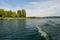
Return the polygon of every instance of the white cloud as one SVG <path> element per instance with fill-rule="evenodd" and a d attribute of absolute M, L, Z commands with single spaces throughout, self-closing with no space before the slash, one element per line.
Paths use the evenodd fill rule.
<path fill-rule="evenodd" d="M 31 9 L 27 10 L 27 14 L 28 12 L 27 16 L 37 16 L 39 17 L 42 16 L 40 17 L 45 16 L 57 16 L 55 14 L 59 15 L 60 17 L 59 9 L 60 11 L 60 2 L 59 4 L 60 0 L 55 1 L 57 0 L 48 0 L 50 1 L 38 2 L 30 2 L 28 6 L 29 7 L 32 7 L 36 9 Z M 29 6 L 29 5 L 30 5 L 31 6 Z M 57 13 L 58 13 L 59 14 L 57 14 Z"/>

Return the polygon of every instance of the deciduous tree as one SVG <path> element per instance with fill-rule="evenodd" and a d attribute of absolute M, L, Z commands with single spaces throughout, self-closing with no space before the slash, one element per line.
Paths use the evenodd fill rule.
<path fill-rule="evenodd" d="M 25 9 L 22 9 L 22 17 L 26 17 L 26 13 Z"/>
<path fill-rule="evenodd" d="M 18 13 L 21 18 L 21 10 L 18 10 L 17 13 L 17 15 Z"/>

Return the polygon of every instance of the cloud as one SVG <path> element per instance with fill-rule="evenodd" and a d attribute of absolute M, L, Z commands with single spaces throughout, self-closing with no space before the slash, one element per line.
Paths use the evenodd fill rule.
<path fill-rule="evenodd" d="M 56 0 L 48 0 L 48 1 L 43 1 L 43 2 L 29 2 L 29 4 L 28 7 L 31 7 L 36 9 L 29 9 L 29 11 L 27 10 L 27 12 L 28 14 L 27 14 L 28 16 L 37 16 L 40 17 L 40 16 L 43 17 L 43 16 L 56 16 L 59 15 L 60 16 L 60 13 L 59 10 L 60 10 L 60 3 L 59 2 L 60 0 L 58 0 L 56 1 Z M 30 5 L 30 6 L 29 5 Z M 58 14 L 57 13 L 58 13 Z M 56 14 L 57 14 L 57 15 Z"/>

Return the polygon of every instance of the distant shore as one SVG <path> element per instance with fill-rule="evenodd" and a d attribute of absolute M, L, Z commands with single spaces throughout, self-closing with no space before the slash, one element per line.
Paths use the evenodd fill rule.
<path fill-rule="evenodd" d="M 53 16 L 51 17 L 0 17 L 0 20 L 15 20 L 26 19 L 45 19 L 56 18 L 60 18 L 60 16 Z"/>

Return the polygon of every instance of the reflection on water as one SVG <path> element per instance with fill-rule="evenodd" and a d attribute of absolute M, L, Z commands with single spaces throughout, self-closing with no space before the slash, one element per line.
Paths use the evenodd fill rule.
<path fill-rule="evenodd" d="M 31 25 L 28 25 L 29 24 L 29 22 L 28 23 L 26 23 L 26 20 L 0 20 L 0 40 L 45 40 L 45 38 L 43 36 L 41 36 L 41 33 L 38 32 L 38 29 L 35 27 L 34 26 L 30 27 Z M 32 25 L 33 25 L 33 24 Z"/>

